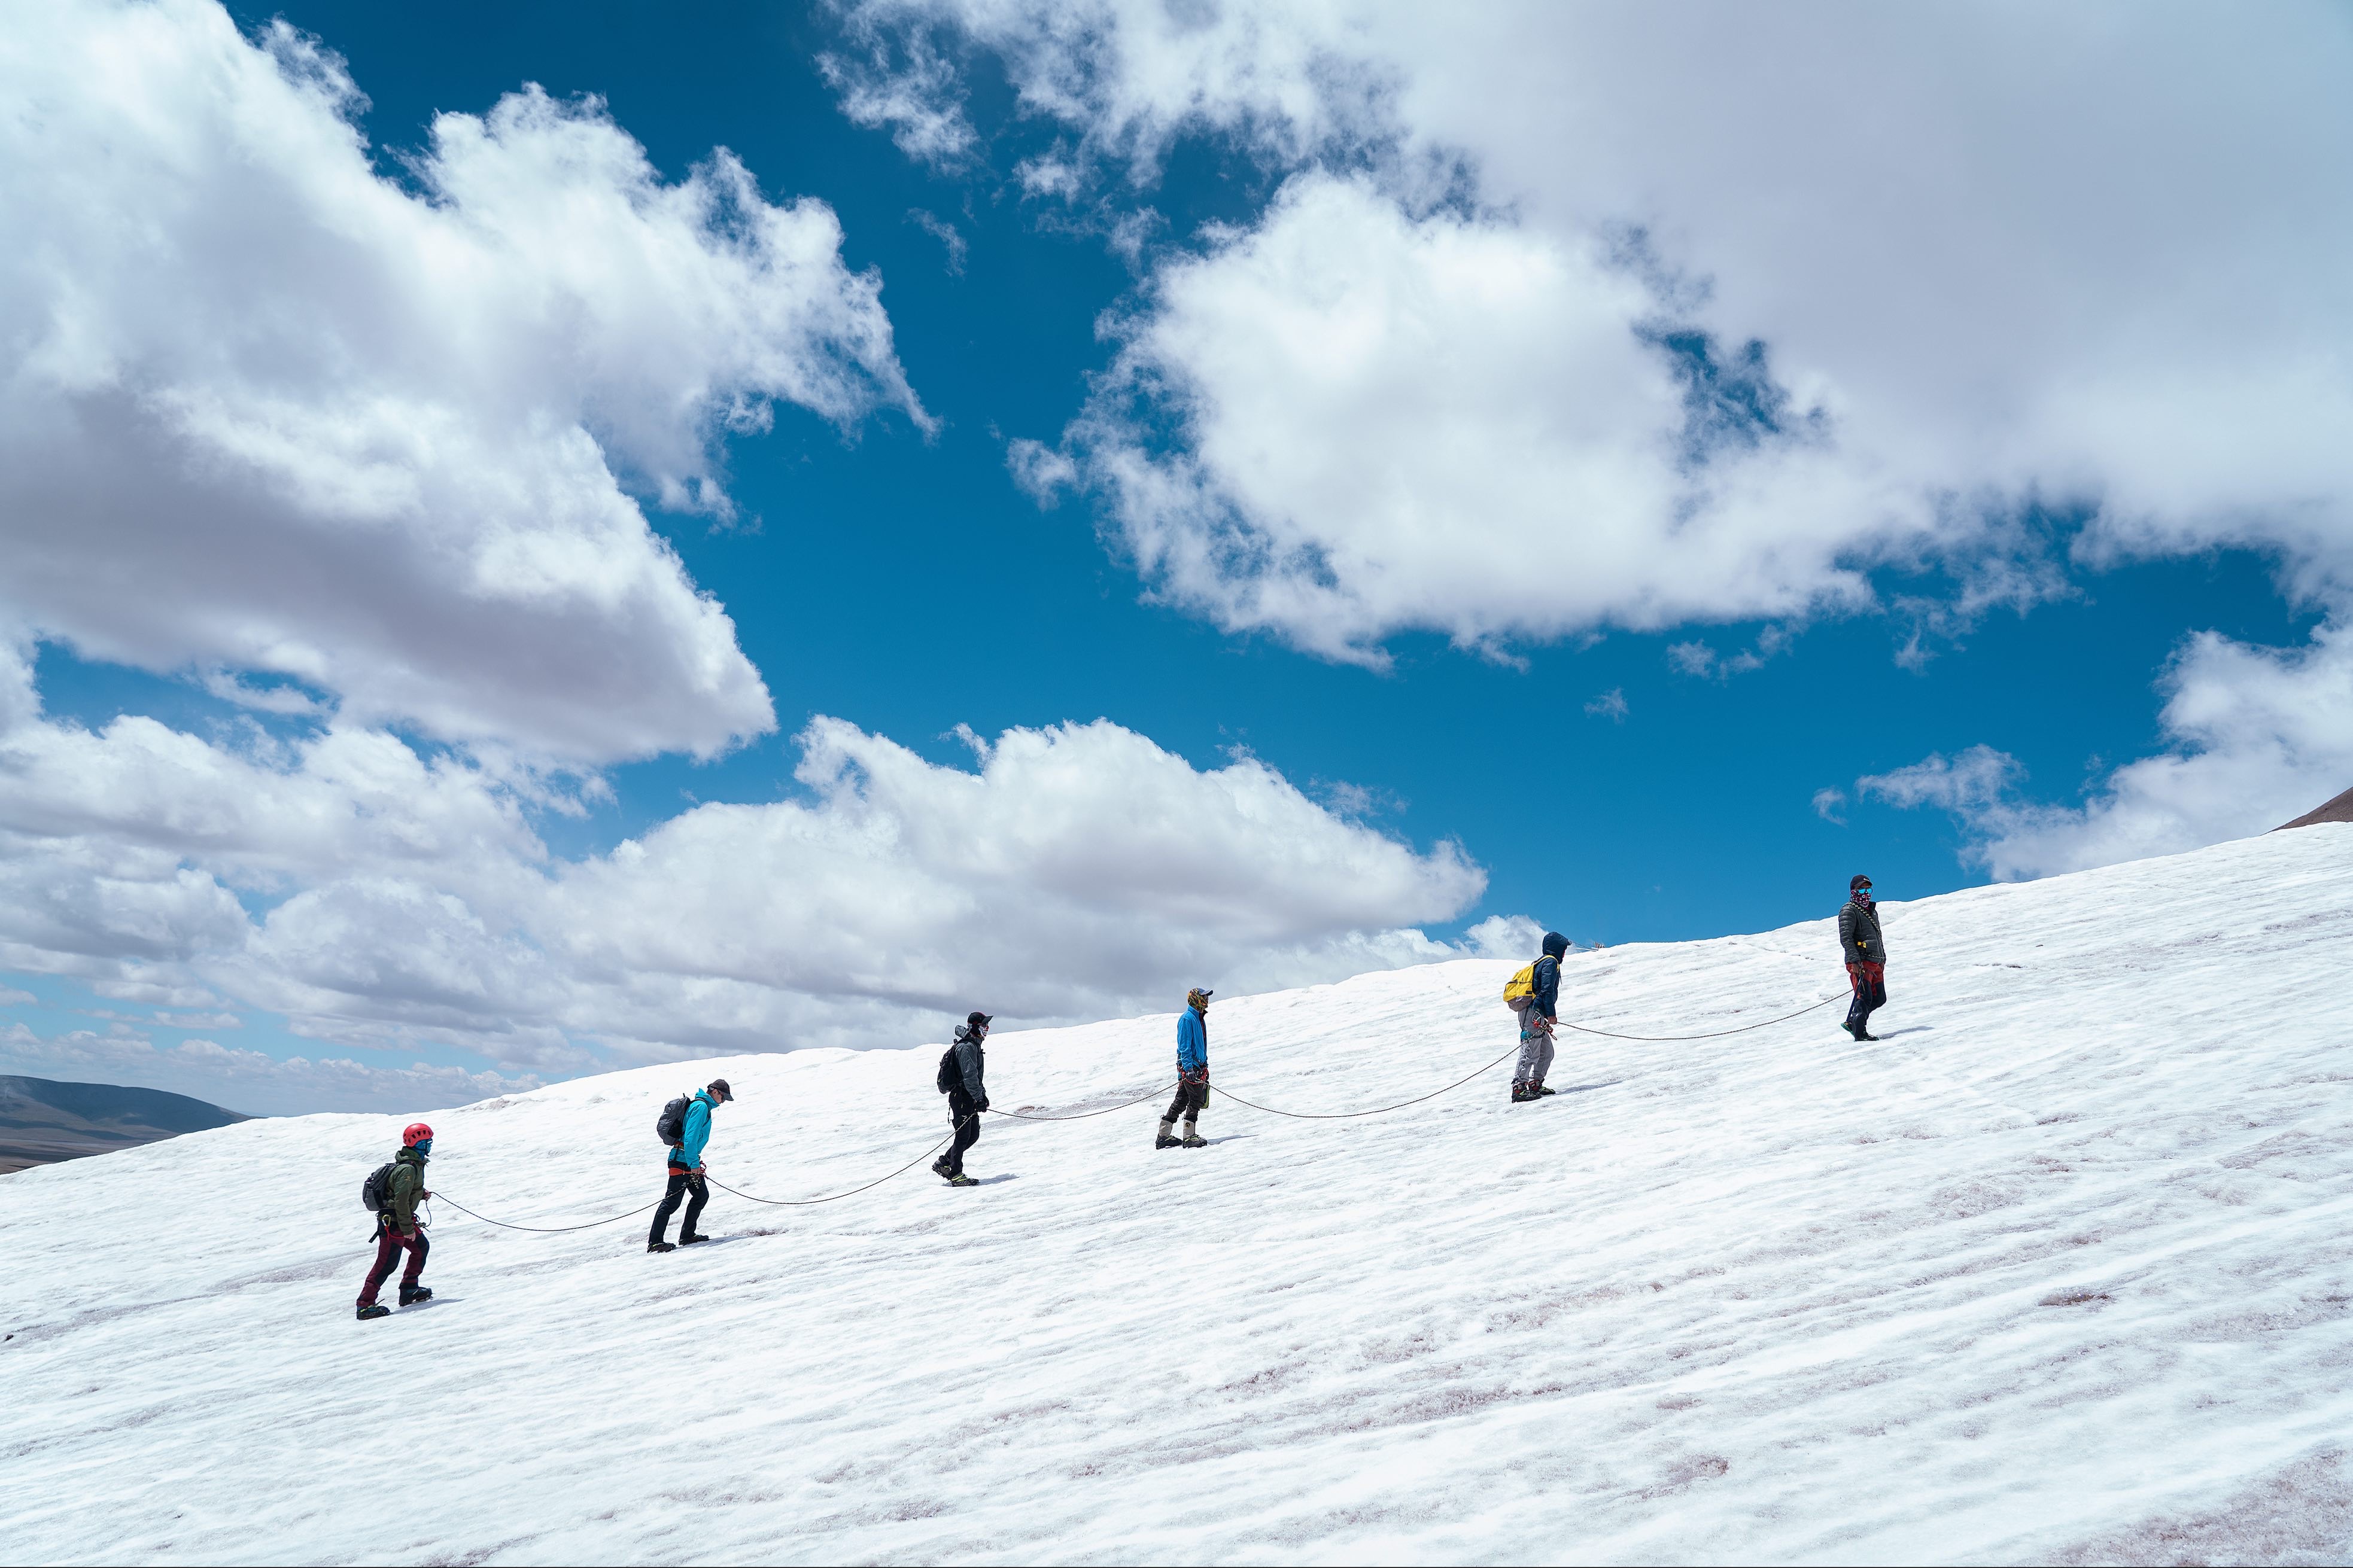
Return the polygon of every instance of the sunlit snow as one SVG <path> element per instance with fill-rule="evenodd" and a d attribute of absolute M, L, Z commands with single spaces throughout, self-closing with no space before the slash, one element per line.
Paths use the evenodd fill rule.
<path fill-rule="evenodd" d="M 1664 1047 L 1565 1036 L 1555 1100 L 1507 1104 L 1508 1065 L 1432 1103 L 1363 1121 L 1284 1121 L 1212 1099 L 1199 1151 L 1152 1149 L 1157 1104 L 1059 1125 L 990 1121 L 959 1191 L 917 1169 L 855 1199 L 796 1210 L 714 1197 L 715 1247 L 649 1257 L 642 1217 L 564 1237 L 496 1231 L 436 1205 L 431 1304 L 355 1323 L 369 1223 L 356 1194 L 407 1116 L 266 1120 L 0 1179 L 0 1559 L 37 1561 L 1063 1561 L 2347 1559 L 2353 1533 L 2353 825 L 2306 827 L 2180 857 L 1886 906 L 1892 1001 L 1862 1045 L 1836 1027 L 1844 1003 L 1749 1035 Z M 1424 1093 L 1513 1046 L 1500 963 L 1460 962 L 1215 1005 L 1214 1082 L 1289 1110 L 1345 1111 Z M 519 1223 L 557 1225 L 633 1208 L 659 1194 L 656 1110 L 712 1066 L 619 1072 L 442 1113 L 430 1182 L 475 1209 Z M 722 1181 L 779 1199 L 849 1187 L 913 1157 L 945 1130 L 932 1048 L 735 1058 L 708 1160 Z M 1577 954 L 1566 966 L 1563 1016 L 1641 1035 L 1729 1029 L 1844 990 L 1826 919 L 1763 935 Z M 989 1084 L 997 1107 L 1079 1110 L 1114 1103 L 1174 1077 L 1166 1016 L 992 1038 Z"/>

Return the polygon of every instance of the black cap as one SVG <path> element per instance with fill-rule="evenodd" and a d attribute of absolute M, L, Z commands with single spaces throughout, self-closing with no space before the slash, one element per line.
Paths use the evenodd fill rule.
<path fill-rule="evenodd" d="M 733 1097 L 728 1082 L 723 1079 L 718 1079 L 712 1081 L 708 1088 L 709 1091 L 716 1094 L 722 1101 L 732 1101 Z"/>
<path fill-rule="evenodd" d="M 1872 880 L 1867 875 L 1857 874 L 1851 879 L 1850 885 L 1850 890 L 1870 886 Z"/>
<path fill-rule="evenodd" d="M 966 1021 L 968 1026 L 976 1027 L 985 1026 L 991 1023 L 993 1016 L 976 1010 L 969 1014 Z"/>

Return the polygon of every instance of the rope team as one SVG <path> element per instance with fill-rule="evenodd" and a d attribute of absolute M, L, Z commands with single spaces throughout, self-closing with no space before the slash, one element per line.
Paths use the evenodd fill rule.
<path fill-rule="evenodd" d="M 814 1199 L 777 1200 L 754 1197 L 711 1179 L 702 1161 L 716 1108 L 735 1098 L 724 1078 L 664 1105 L 655 1127 L 665 1150 L 666 1186 L 662 1197 L 634 1211 L 572 1226 L 525 1226 L 486 1218 L 445 1197 L 461 1214 L 505 1228 L 549 1234 L 596 1227 L 655 1209 L 647 1251 L 660 1254 L 710 1240 L 697 1226 L 713 1185 L 755 1203 L 797 1205 L 829 1202 L 870 1190 L 913 1167 L 922 1157 L 861 1186 Z M 376 1298 L 392 1271 L 406 1258 L 397 1296 L 402 1308 L 431 1300 L 433 1290 L 420 1282 L 430 1247 L 417 1207 L 435 1195 L 424 1183 L 434 1131 L 418 1121 L 405 1129 L 401 1151 L 363 1183 L 363 1205 L 375 1215 L 375 1258 L 356 1304 L 361 1321 L 390 1315 Z M 1516 1053 L 1510 1102 L 1531 1103 L 1557 1093 L 1544 1082 L 1555 1058 L 1560 964 L 1569 942 L 1558 932 L 1547 932 L 1539 956 L 1508 980 L 1503 996 L 1520 1024 L 1518 1046 L 1454 1083 L 1409 1101 L 1361 1112 L 1281 1112 L 1218 1089 L 1227 1100 L 1273 1114 L 1321 1120 L 1379 1114 L 1433 1099 L 1477 1078 Z M 965 1157 L 979 1140 L 981 1116 L 992 1112 L 986 1085 L 985 1042 L 993 1016 L 976 1010 L 958 1026 L 938 1066 L 934 1088 L 947 1098 L 951 1129 L 931 1167 L 951 1188 L 979 1185 L 964 1169 Z M 1838 932 L 1852 999 L 1843 1027 L 1857 1042 L 1877 1040 L 1867 1029 L 1871 1014 L 1886 1004 L 1885 952 L 1869 877 L 1857 874 L 1838 919 Z M 1207 1018 L 1212 991 L 1195 987 L 1177 1020 L 1176 1092 L 1158 1125 L 1155 1149 L 1208 1147 L 1198 1128 L 1210 1092 Z M 1781 1017 L 1704 1036 L 1630 1037 L 1567 1023 L 1568 1029 L 1606 1037 L 1657 1042 L 1722 1037 L 1784 1022 L 1837 1000 L 1833 996 Z M 1069 1116 L 995 1112 L 1023 1121 L 1070 1121 L 1129 1108 L 1160 1093 L 1155 1088 L 1133 1101 Z M 685 1203 L 678 1244 L 666 1239 L 669 1221 Z"/>

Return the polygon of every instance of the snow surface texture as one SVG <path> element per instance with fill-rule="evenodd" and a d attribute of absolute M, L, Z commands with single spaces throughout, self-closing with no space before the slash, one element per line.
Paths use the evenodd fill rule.
<path fill-rule="evenodd" d="M 649 1258 L 640 1218 L 562 1237 L 493 1230 L 438 1205 L 430 1305 L 354 1323 L 367 1222 L 355 1192 L 406 1117 L 265 1120 L 0 1179 L 0 1552 L 36 1561 L 2140 1560 L 2346 1561 L 2353 1548 L 2353 826 L 2320 826 L 2170 858 L 1887 906 L 1891 993 L 1881 1045 L 1851 1044 L 1833 1007 L 1751 1035 L 1682 1047 L 1567 1037 L 1551 1101 L 1508 1105 L 1508 1066 L 1424 1107 L 1356 1121 L 1286 1121 L 1212 1099 L 1206 1151 L 1153 1151 L 1156 1105 L 1054 1126 L 993 1120 L 969 1164 L 983 1186 L 949 1191 L 918 1169 L 856 1199 L 800 1210 L 713 1198 L 718 1246 Z M 1331 1112 L 1423 1093 L 1512 1045 L 1500 963 L 1472 960 L 1217 1005 L 1211 1016 L 1215 1081 L 1271 1105 Z M 712 1075 L 703 1066 L 618 1073 L 440 1113 L 432 1184 L 501 1219 L 558 1225 L 647 1203 L 660 1183 L 651 1122 L 663 1098 Z M 721 1180 L 778 1198 L 837 1191 L 912 1158 L 945 1127 L 929 1049 L 738 1058 L 709 1157 Z M 1568 962 L 1563 1016 L 1652 1035 L 1733 1027 L 1843 988 L 1828 920 L 1756 937 L 1613 949 Z M 995 1103 L 1075 1110 L 1115 1103 L 1174 1075 L 1166 1016 L 993 1039 Z"/>

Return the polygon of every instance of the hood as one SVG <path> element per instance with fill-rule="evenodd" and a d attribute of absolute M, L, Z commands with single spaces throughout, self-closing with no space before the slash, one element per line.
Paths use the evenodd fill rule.
<path fill-rule="evenodd" d="M 954 1036 L 955 1044 L 973 1043 L 977 1046 L 980 1042 L 976 1037 L 970 1025 L 961 1025 L 956 1026 Z"/>
<path fill-rule="evenodd" d="M 1547 932 L 1543 941 L 1543 955 L 1557 960 L 1562 957 L 1567 950 L 1568 942 L 1566 937 L 1556 932 Z"/>

